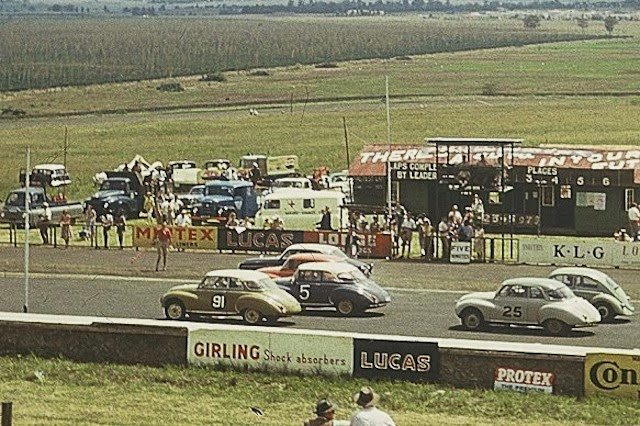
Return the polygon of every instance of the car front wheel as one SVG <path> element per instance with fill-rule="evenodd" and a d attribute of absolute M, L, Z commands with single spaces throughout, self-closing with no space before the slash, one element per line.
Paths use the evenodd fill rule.
<path fill-rule="evenodd" d="M 354 313 L 355 309 L 353 301 L 352 301 L 348 299 L 342 299 L 337 302 L 336 307 L 337 310 L 341 315 L 346 316 L 351 315 Z"/>
<path fill-rule="evenodd" d="M 615 316 L 615 313 L 609 304 L 603 302 L 599 302 L 594 305 L 600 314 L 601 316 L 602 322 L 612 322 Z"/>
<path fill-rule="evenodd" d="M 544 329 L 546 330 L 548 334 L 555 336 L 565 336 L 569 333 L 570 327 L 564 322 L 557 319 L 547 319 L 543 324 Z"/>
<path fill-rule="evenodd" d="M 477 330 L 481 328 L 484 324 L 484 319 L 482 313 L 478 309 L 472 308 L 466 308 L 462 313 L 460 317 L 463 327 L 468 330 Z"/>
<path fill-rule="evenodd" d="M 172 320 L 177 320 L 184 319 L 186 313 L 184 305 L 181 301 L 175 299 L 168 301 L 165 305 L 165 313 L 166 317 Z"/>
<path fill-rule="evenodd" d="M 247 308 L 243 313 L 243 319 L 247 324 L 256 325 L 254 324 L 259 324 L 262 320 L 263 316 L 260 312 L 254 309 L 250 308 Z"/>

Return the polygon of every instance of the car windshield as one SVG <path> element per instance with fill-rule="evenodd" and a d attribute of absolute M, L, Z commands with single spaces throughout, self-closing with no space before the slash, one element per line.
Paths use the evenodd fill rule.
<path fill-rule="evenodd" d="M 124 190 L 126 189 L 126 185 L 124 181 L 115 180 L 113 181 L 106 180 L 101 184 L 100 189 L 101 190 Z"/>
<path fill-rule="evenodd" d="M 277 284 L 270 278 L 266 278 L 256 281 L 246 281 L 246 286 L 248 290 L 255 291 L 259 291 L 274 290 L 278 289 Z"/>
<path fill-rule="evenodd" d="M 559 300 L 569 298 L 573 296 L 573 292 L 567 287 L 566 286 L 562 286 L 555 289 L 552 289 L 547 291 L 548 297 L 552 300 Z"/>
<path fill-rule="evenodd" d="M 205 194 L 209 196 L 213 195 L 217 195 L 228 196 L 233 195 L 233 188 L 225 186 L 224 186 L 210 185 L 212 186 L 207 186 L 205 190 Z"/>
<path fill-rule="evenodd" d="M 335 256 L 342 259 L 347 258 L 347 255 L 340 249 L 336 247 L 335 248 L 328 252 L 327 254 Z"/>
<path fill-rule="evenodd" d="M 190 191 L 190 194 L 195 195 L 200 195 L 204 193 L 204 187 L 195 186 L 197 187 L 193 187 Z"/>
<path fill-rule="evenodd" d="M 23 192 L 13 192 L 8 195 L 5 205 L 16 206 L 24 206 L 25 204 L 25 196 Z"/>
<path fill-rule="evenodd" d="M 347 272 L 343 272 L 338 274 L 338 278 L 342 281 L 353 282 L 363 281 L 367 279 L 365 275 L 358 269 L 354 269 L 352 270 Z"/>

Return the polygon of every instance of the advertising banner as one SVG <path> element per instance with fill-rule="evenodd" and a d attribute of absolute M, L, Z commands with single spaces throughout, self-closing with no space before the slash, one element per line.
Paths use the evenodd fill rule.
<path fill-rule="evenodd" d="M 440 362 L 438 344 L 431 342 L 416 342 L 364 339 L 355 338 L 353 342 L 354 347 L 353 372 L 354 377 L 393 379 L 411 381 L 434 381 L 438 378 Z"/>
<path fill-rule="evenodd" d="M 169 226 L 172 233 L 172 244 L 174 248 L 207 249 L 218 249 L 218 235 L 217 228 L 213 227 L 187 227 Z M 137 226 L 137 225 L 133 227 L 133 247 L 155 247 L 154 241 L 159 227 L 148 225 Z"/>
<path fill-rule="evenodd" d="M 353 374 L 353 351 L 352 338 L 340 336 L 296 334 L 251 331 L 199 329 L 189 331 L 187 359 L 189 364 L 200 365 L 224 365 L 254 369 L 264 369 L 272 371 L 295 372 L 330 375 Z"/>
<path fill-rule="evenodd" d="M 459 242 L 455 241 L 451 243 L 450 254 L 450 263 L 467 264 L 471 262 L 471 242 Z"/>
<path fill-rule="evenodd" d="M 600 241 L 576 240 L 528 237 L 523 237 L 519 239 L 519 263 L 538 264 L 571 265 L 584 266 L 619 266 L 620 258 L 621 245 L 615 241 L 607 242 Z"/>
<path fill-rule="evenodd" d="M 386 258 L 391 256 L 392 243 L 390 233 L 358 233 L 360 246 L 359 256 L 363 258 Z M 312 232 L 304 232 L 303 240 L 307 243 L 319 243 L 333 245 L 344 249 L 347 242 L 347 232 L 333 231 L 316 231 Z"/>
<path fill-rule="evenodd" d="M 293 244 L 302 242 L 303 238 L 303 232 L 295 231 L 285 231 L 254 229 L 239 228 L 235 229 L 220 228 L 218 232 L 218 249 L 223 250 L 263 251 L 276 252 L 284 251 L 285 248 Z"/>
<path fill-rule="evenodd" d="M 536 371 L 505 367 L 497 367 L 494 374 L 494 390 L 506 390 L 525 393 L 530 392 L 553 394 L 554 373 Z"/>
<path fill-rule="evenodd" d="M 584 374 L 585 396 L 598 395 L 605 395 L 613 397 L 622 397 L 640 400 L 640 355 L 631 355 L 596 353 L 586 354 L 585 361 Z"/>
<path fill-rule="evenodd" d="M 640 268 L 640 244 L 632 242 L 618 242 L 617 244 L 619 252 L 619 262 L 615 266 L 634 268 Z"/>

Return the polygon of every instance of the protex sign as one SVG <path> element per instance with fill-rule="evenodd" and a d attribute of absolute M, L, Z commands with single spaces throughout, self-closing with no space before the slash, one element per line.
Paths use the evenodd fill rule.
<path fill-rule="evenodd" d="M 353 377 L 394 379 L 412 381 L 433 381 L 438 378 L 439 368 L 439 351 L 437 343 L 429 342 L 414 342 L 368 339 L 355 338 L 354 343 Z"/>
<path fill-rule="evenodd" d="M 218 235 L 217 228 L 213 227 L 187 227 L 169 226 L 172 234 L 172 245 L 177 248 L 210 249 L 218 249 Z M 133 247 L 154 247 L 157 233 L 160 228 L 151 226 L 133 226 Z"/>
<path fill-rule="evenodd" d="M 497 367 L 494 376 L 494 390 L 507 390 L 521 392 L 525 393 L 529 392 L 546 393 L 553 394 L 553 387 L 554 377 L 553 373 L 520 369 L 505 367 Z"/>
<path fill-rule="evenodd" d="M 542 264 L 592 266 L 614 266 L 618 265 L 620 247 L 615 241 L 609 242 L 581 240 L 542 238 L 532 238 L 522 237 L 519 241 L 519 260 L 521 263 Z"/>
<path fill-rule="evenodd" d="M 598 394 L 619 397 L 628 397 L 636 399 L 640 399 L 640 354 L 634 355 L 596 353 L 596 354 L 586 354 L 584 371 L 585 395 L 589 396 Z"/>
<path fill-rule="evenodd" d="M 203 329 L 190 330 L 188 337 L 188 346 L 187 359 L 189 364 L 202 365 L 222 365 L 254 369 L 266 369 L 272 371 L 333 375 L 350 375 L 352 371 L 353 350 L 352 339 L 348 337 L 316 334 L 294 334 L 233 329 L 229 330 Z"/>

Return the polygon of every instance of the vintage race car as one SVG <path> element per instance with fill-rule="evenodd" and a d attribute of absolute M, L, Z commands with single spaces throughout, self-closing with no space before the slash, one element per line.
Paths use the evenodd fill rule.
<path fill-rule="evenodd" d="M 583 267 L 564 267 L 556 269 L 549 274 L 549 278 L 555 279 L 567 285 L 576 295 L 584 298 L 593 304 L 599 311 L 603 321 L 611 322 L 618 315 L 629 316 L 635 314 L 635 307 L 632 305 L 631 300 L 620 286 L 610 277 L 605 273 L 594 269 Z"/>
<path fill-rule="evenodd" d="M 183 319 L 187 316 L 194 316 L 207 315 L 211 316 L 228 315 L 241 315 L 247 324 L 274 323 L 281 317 L 290 316 L 301 312 L 301 306 L 291 295 L 279 288 L 269 276 L 261 272 L 229 269 L 208 272 L 198 284 L 186 284 L 173 287 L 162 296 L 161 301 L 166 317 L 173 320 Z"/>
<path fill-rule="evenodd" d="M 356 267 L 344 262 L 310 262 L 300 265 L 294 275 L 290 278 L 276 280 L 279 286 L 292 295 L 305 308 L 316 308 L 333 307 L 341 314 L 346 316 L 361 313 L 368 309 L 386 306 L 391 300 L 388 292 L 366 276 Z"/>
<path fill-rule="evenodd" d="M 498 292 L 477 292 L 464 295 L 456 302 L 455 309 L 456 314 L 461 320 L 463 327 L 469 330 L 477 330 L 489 323 L 496 323 L 520 325 L 540 325 L 551 335 L 566 335 L 574 327 L 592 326 L 601 321 L 600 313 L 586 300 L 577 296 L 565 285 L 559 281 L 545 278 L 515 278 L 504 281 Z"/>
<path fill-rule="evenodd" d="M 274 278 L 283 278 L 292 276 L 301 264 L 311 262 L 339 262 L 342 260 L 336 256 L 319 253 L 299 253 L 290 256 L 283 265 L 266 267 L 258 269 L 258 271 L 263 272 Z"/>
<path fill-rule="evenodd" d="M 370 276 L 373 268 L 372 264 L 368 263 L 349 257 L 338 247 L 326 244 L 312 243 L 299 243 L 288 246 L 279 256 L 268 256 L 246 259 L 239 263 L 238 269 L 259 269 L 265 267 L 283 265 L 290 256 L 297 253 L 321 253 L 335 256 L 341 259 L 341 261 L 347 262 L 355 266 L 363 272 L 366 276 Z"/>

